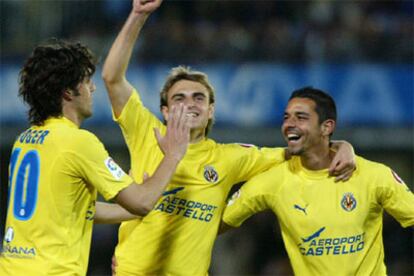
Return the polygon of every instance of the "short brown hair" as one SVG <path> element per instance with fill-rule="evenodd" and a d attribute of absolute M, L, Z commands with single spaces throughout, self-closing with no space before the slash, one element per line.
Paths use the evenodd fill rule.
<path fill-rule="evenodd" d="M 160 93 L 160 109 L 164 106 L 168 106 L 168 92 L 172 86 L 176 83 L 181 80 L 187 80 L 197 82 L 205 86 L 208 91 L 209 99 L 209 104 L 215 103 L 215 93 L 214 89 L 210 83 L 209 84 L 208 76 L 204 73 L 197 71 L 193 71 L 190 67 L 184 66 L 180 66 L 172 68 Z M 214 122 L 214 118 L 210 118 L 205 131 L 205 135 L 207 135 L 211 129 Z"/>

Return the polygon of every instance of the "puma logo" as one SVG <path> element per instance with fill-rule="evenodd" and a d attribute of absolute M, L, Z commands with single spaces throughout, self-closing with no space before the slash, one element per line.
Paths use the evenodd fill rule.
<path fill-rule="evenodd" d="M 305 205 L 307 206 L 303 208 L 302 207 L 296 204 L 295 203 L 294 208 L 299 210 L 303 212 L 304 212 L 305 215 L 307 215 L 306 209 L 307 207 L 309 205 Z"/>

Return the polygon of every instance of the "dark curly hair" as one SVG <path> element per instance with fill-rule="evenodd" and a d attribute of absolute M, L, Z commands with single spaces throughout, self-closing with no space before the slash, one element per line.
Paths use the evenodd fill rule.
<path fill-rule="evenodd" d="M 55 117 L 62 115 L 62 100 L 63 94 L 68 88 L 76 92 L 78 84 L 84 80 L 84 78 L 94 75 L 96 61 L 91 51 L 85 46 L 79 43 L 71 43 L 57 39 L 50 39 L 45 43 L 37 46 L 25 63 L 20 73 L 19 84 L 19 95 L 29 107 L 28 115 L 31 125 L 42 125 L 47 118 L 52 116 Z"/>

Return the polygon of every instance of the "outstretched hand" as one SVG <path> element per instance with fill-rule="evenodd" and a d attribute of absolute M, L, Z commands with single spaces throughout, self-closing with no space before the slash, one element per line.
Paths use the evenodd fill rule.
<path fill-rule="evenodd" d="M 190 130 L 188 120 L 189 120 L 186 115 L 187 111 L 187 107 L 182 104 L 178 105 L 174 105 L 170 108 L 168 118 L 166 135 L 164 136 L 161 135 L 159 129 L 155 128 L 154 127 L 154 131 L 159 147 L 166 157 L 170 157 L 179 160 L 181 160 L 185 154 L 189 143 L 190 137 Z"/>
<path fill-rule="evenodd" d="M 139 14 L 145 14 L 147 15 L 151 13 L 157 9 L 161 4 L 162 0 L 134 0 L 133 3 L 133 12 Z"/>

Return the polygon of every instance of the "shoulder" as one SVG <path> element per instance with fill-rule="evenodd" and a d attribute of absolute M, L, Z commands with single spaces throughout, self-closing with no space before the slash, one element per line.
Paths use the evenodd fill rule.
<path fill-rule="evenodd" d="M 253 190 L 250 192 L 259 194 L 274 193 L 278 190 L 280 185 L 283 181 L 284 175 L 287 171 L 285 166 L 283 166 L 284 163 L 272 166 L 271 168 L 257 175 L 252 178 L 244 185 L 246 189 Z"/>
<path fill-rule="evenodd" d="M 355 173 L 357 177 L 359 175 L 364 176 L 368 179 L 371 184 L 375 184 L 375 187 L 379 187 L 385 185 L 392 185 L 393 183 L 398 184 L 404 184 L 404 182 L 401 178 L 392 168 L 385 164 L 373 161 L 357 156 L 357 168 Z"/>
<path fill-rule="evenodd" d="M 259 153 L 261 151 L 259 147 L 253 144 L 235 143 L 227 143 L 225 144 L 217 143 L 212 140 L 210 141 L 213 141 L 218 149 L 225 151 L 229 153 L 237 154 L 242 155 L 251 154 L 249 153 L 255 152 Z"/>
<path fill-rule="evenodd" d="M 86 142 L 96 142 L 100 143 L 100 141 L 97 136 L 93 133 L 87 130 L 83 129 L 79 129 L 73 132 L 72 133 L 72 138 L 73 138 L 75 142 L 84 142 L 83 144 Z"/>
<path fill-rule="evenodd" d="M 105 148 L 104 147 L 102 143 L 98 138 L 96 135 L 89 131 L 84 129 L 77 129 L 69 132 L 65 135 L 64 136 L 65 143 L 68 147 L 69 149 L 76 150 L 77 153 L 89 152 L 92 150 L 101 149 Z"/>
<path fill-rule="evenodd" d="M 356 156 L 356 163 L 357 171 L 356 169 L 357 174 L 361 173 L 362 174 L 366 174 L 370 173 L 375 174 L 381 174 L 391 170 L 389 167 L 382 163 L 381 163 L 366 159 L 360 156 Z"/>

